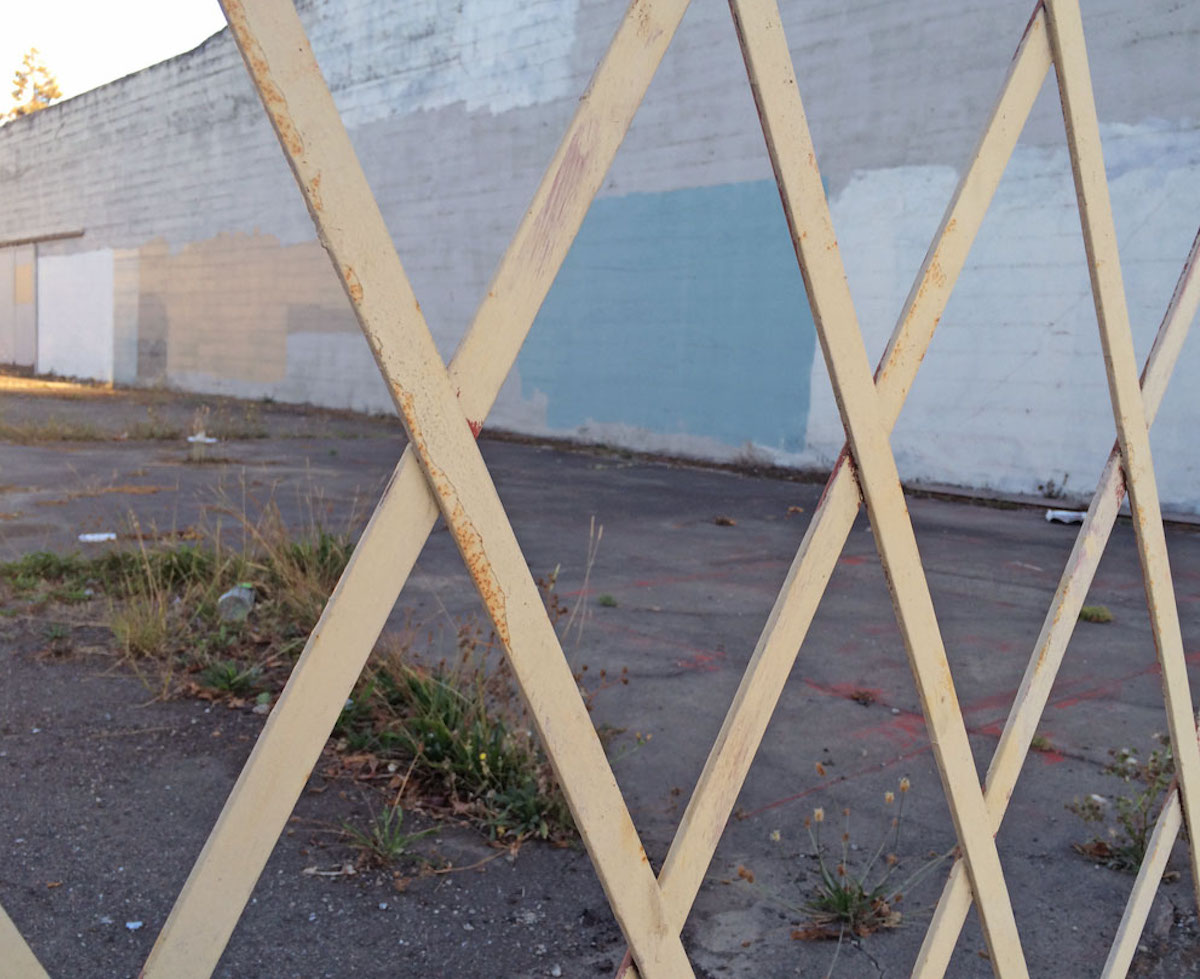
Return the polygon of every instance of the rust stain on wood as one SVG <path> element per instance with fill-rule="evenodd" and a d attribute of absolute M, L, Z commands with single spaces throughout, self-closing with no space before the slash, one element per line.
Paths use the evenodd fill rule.
<path fill-rule="evenodd" d="M 286 99 L 272 77 L 270 65 L 250 26 L 241 0 L 224 0 L 223 4 L 227 19 L 249 69 L 257 84 L 262 100 L 282 142 L 291 156 L 298 157 L 304 153 L 304 143 L 291 118 Z"/>
<path fill-rule="evenodd" d="M 453 484 L 442 469 L 435 464 L 422 432 L 415 424 L 417 416 L 412 394 L 404 391 L 396 391 L 403 414 L 408 421 L 410 438 L 427 471 L 430 485 L 436 495 L 446 503 L 443 513 L 470 575 L 487 609 L 499 639 L 506 650 L 511 652 L 511 637 L 507 620 L 506 595 L 487 556 L 482 537 L 467 513 Z"/>
<path fill-rule="evenodd" d="M 342 274 L 346 285 L 347 291 L 351 298 L 356 304 L 361 303 L 364 294 L 362 286 L 353 268 L 347 265 L 343 267 Z"/>

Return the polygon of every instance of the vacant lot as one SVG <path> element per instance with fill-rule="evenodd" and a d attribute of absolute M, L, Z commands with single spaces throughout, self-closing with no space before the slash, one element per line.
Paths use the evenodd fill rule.
<path fill-rule="evenodd" d="M 135 975 L 157 934 L 346 555 L 404 445 L 395 421 L 209 399 L 11 382 L 0 400 L 0 792 L 0 900 L 53 976 Z M 428 727 L 414 749 L 412 701 L 378 693 L 412 675 L 469 688 L 477 674 L 438 672 L 466 657 L 488 684 L 503 684 L 476 599 L 447 533 L 435 531 L 401 597 L 374 663 L 393 664 L 334 735 L 218 969 L 219 976 L 604 976 L 620 961 L 623 944 L 585 854 L 556 816 L 520 825 L 463 763 L 414 768 L 413 751 L 430 756 Z M 484 438 L 482 448 L 534 574 L 540 577 L 651 859 L 659 864 L 819 497 L 821 486 Z M 931 863 L 955 841 L 869 527 L 861 518 L 852 533 L 684 933 L 698 975 L 731 976 L 908 974 L 947 868 Z M 1104 773 L 1122 747 L 1148 760 L 1165 719 L 1131 528 L 1119 524 L 1088 601 L 1105 612 L 1079 624 L 998 842 L 1032 974 L 1098 974 L 1133 878 L 1075 850 L 1117 824 L 1115 807 L 1091 826 L 1066 809 L 1075 799 L 1136 797 L 1145 784 Z M 913 498 L 911 510 L 980 771 L 986 769 L 1076 530 L 1044 521 L 1043 512 Z M 871 885 L 894 853 L 898 865 L 885 890 L 930 867 L 862 938 L 829 921 L 814 839 L 835 874 L 847 808 L 851 829 L 843 860 L 852 877 L 872 862 Z M 1181 844 L 1144 936 L 1139 974 L 1178 975 L 1196 967 L 1192 887 Z M 1189 660 L 1200 660 L 1200 537 L 1174 526 L 1168 536 Z M 951 975 L 991 975 L 974 917 L 961 938 Z M 215 598 L 246 578 L 257 598 L 244 622 L 220 618 Z M 484 698 L 511 735 L 520 736 L 519 708 L 493 686 Z M 83 543 L 80 534 L 115 534 L 111 542 Z M 899 802 L 905 806 L 898 838 L 890 823 Z M 186 442 L 201 429 L 217 442 Z"/>

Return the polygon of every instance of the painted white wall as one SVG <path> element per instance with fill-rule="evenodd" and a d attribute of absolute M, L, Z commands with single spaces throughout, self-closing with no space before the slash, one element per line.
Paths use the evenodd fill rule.
<path fill-rule="evenodd" d="M 393 403 L 365 338 L 361 333 L 314 333 L 298 332 L 287 335 L 287 350 L 288 376 L 275 395 L 281 401 L 316 404 L 337 408 L 377 413 L 390 413 L 394 411 Z"/>
<path fill-rule="evenodd" d="M 110 382 L 114 372 L 114 253 L 110 248 L 68 255 L 40 257 L 38 261 L 37 288 L 38 294 L 38 372 Z"/>
<path fill-rule="evenodd" d="M 1029 494 L 1058 486 L 1071 495 L 1090 495 L 1116 436 L 1066 148 L 1046 149 L 1018 146 L 920 370 L 892 439 L 902 479 Z M 1130 316 L 1139 363 L 1147 354 L 1200 221 L 1200 129 L 1150 122 L 1140 126 L 1108 125 L 1102 133 Z M 859 172 L 832 202 L 834 221 L 872 365 L 881 354 L 958 178 L 947 167 L 905 167 Z M 1200 373 L 1200 336 L 1185 345 L 1171 389 L 1151 433 L 1161 494 L 1174 509 L 1200 513 L 1200 458 L 1183 448 L 1200 425 L 1200 402 L 1182 393 Z M 814 360 L 808 433 L 808 462 L 827 466 L 841 449 L 844 437 L 822 358 Z"/>

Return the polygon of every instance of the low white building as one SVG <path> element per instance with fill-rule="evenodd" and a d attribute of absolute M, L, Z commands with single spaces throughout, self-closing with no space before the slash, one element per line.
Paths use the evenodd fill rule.
<path fill-rule="evenodd" d="M 0 128 L 0 360 L 69 376 L 387 412 L 391 405 L 228 33 L 222 32 L 189 53 Z M 694 0 L 488 424 L 719 459 L 745 454 L 794 466 L 828 466 L 843 440 L 726 4 Z M 303 0 L 300 7 L 314 46 L 443 354 L 451 354 L 625 6 L 623 0 L 462 0 L 458 3 Z M 1020 142 L 896 430 L 893 443 L 905 479 L 1009 492 L 1088 491 L 1115 437 L 1053 75 Z M 869 353 L 878 358 L 955 184 L 981 130 L 1030 13 L 1030 0 L 889 3 L 784 2 L 785 24 Z M 1144 358 L 1200 220 L 1200 4 L 1089 0 L 1084 14 L 1136 346 Z M 1163 498 L 1173 511 L 1200 512 L 1200 465 L 1189 433 L 1200 427 L 1200 405 L 1190 392 L 1200 375 L 1200 338 L 1188 343 L 1152 435 Z"/>

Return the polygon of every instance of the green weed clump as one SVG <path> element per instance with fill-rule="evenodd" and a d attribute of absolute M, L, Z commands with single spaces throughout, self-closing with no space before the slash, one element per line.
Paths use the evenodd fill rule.
<path fill-rule="evenodd" d="M 16 597 L 32 606 L 37 607 L 51 601 L 73 604 L 87 601 L 98 593 L 113 587 L 136 566 L 136 555 L 120 552 L 111 552 L 97 557 L 85 558 L 77 554 L 63 556 L 50 552 L 39 551 L 29 553 L 14 561 L 0 563 L 0 580 L 11 588 Z"/>
<path fill-rule="evenodd" d="M 67 419 L 53 418 L 44 420 L 7 422 L 0 416 L 0 441 L 10 442 L 18 444 L 33 444 L 45 442 L 84 441 L 98 441 L 107 437 L 93 425 Z"/>
<path fill-rule="evenodd" d="M 877 842 L 861 849 L 852 840 L 850 808 L 842 808 L 841 831 L 833 842 L 828 837 L 830 820 L 823 807 L 815 808 L 803 824 L 812 850 L 808 854 L 815 863 L 816 882 L 812 882 L 812 870 L 806 868 L 800 878 L 803 898 L 798 904 L 756 882 L 756 874 L 744 865 L 737 868 L 737 878 L 762 892 L 768 899 L 800 918 L 790 935 L 794 941 L 836 941 L 836 948 L 825 975 L 833 976 L 844 941 L 856 943 L 875 932 L 900 927 L 910 912 L 899 910 L 915 887 L 955 852 L 934 853 L 913 871 L 899 880 L 901 864 L 901 834 L 906 799 L 912 787 L 908 778 L 902 777 L 895 790 L 883 793 L 883 827 Z M 782 833 L 777 829 L 769 835 L 774 842 L 781 843 Z M 826 773 L 824 766 L 817 762 L 816 771 L 823 778 Z"/>
<path fill-rule="evenodd" d="M 567 806 L 532 730 L 507 665 L 490 638 L 484 640 L 477 626 L 470 624 L 458 628 L 456 660 L 428 667 L 413 659 L 408 644 L 397 644 L 376 659 L 345 708 L 334 731 L 351 751 L 369 752 L 377 758 L 410 768 L 410 778 L 425 796 L 443 796 L 451 810 L 468 816 L 497 840 L 558 839 L 569 833 L 573 826 Z"/>
<path fill-rule="evenodd" d="M 1095 793 L 1082 799 L 1076 798 L 1066 808 L 1087 823 L 1100 825 L 1104 832 L 1082 843 L 1072 844 L 1075 850 L 1100 864 L 1122 872 L 1136 873 L 1141 866 L 1159 813 L 1174 783 L 1175 767 L 1169 736 L 1157 735 L 1158 748 L 1143 762 L 1131 748 L 1110 751 L 1111 762 L 1104 771 L 1137 789 L 1132 795 L 1117 795 L 1112 800 Z"/>
<path fill-rule="evenodd" d="M 105 604 L 118 653 L 166 695 L 181 693 L 269 710 L 351 556 L 352 540 L 311 519 L 298 530 L 288 526 L 273 502 L 251 520 L 242 509 L 227 507 L 218 511 L 233 517 L 232 533 L 218 526 L 167 546 L 154 546 L 159 537 L 133 528 L 139 547 L 88 557 L 38 552 L 0 567 L 0 605 L 12 601 L 28 611 L 36 602 L 67 601 L 76 595 Z M 570 812 L 528 716 L 502 648 L 471 616 L 417 647 L 414 629 L 381 645 L 341 713 L 334 732 L 343 771 L 407 768 L 404 786 L 392 805 L 366 829 L 344 831 L 372 863 L 386 863 L 403 854 L 415 836 L 402 831 L 401 794 L 415 796 L 423 807 L 469 819 L 496 840 L 512 844 L 531 838 L 562 841 L 575 833 Z M 567 645 L 579 646 L 589 612 L 584 594 L 603 530 L 592 521 L 583 589 L 571 608 L 556 593 L 558 569 L 538 581 L 553 625 Z M 587 708 L 599 691 L 630 682 L 627 669 L 614 676 L 571 663 Z M 246 614 L 222 614 L 220 597 L 240 585 L 253 591 L 254 602 Z M 637 734 L 637 748 L 650 741 Z"/>
<path fill-rule="evenodd" d="M 1088 605 L 1082 607 L 1079 614 L 1079 620 L 1085 622 L 1100 624 L 1112 623 L 1114 617 L 1111 611 L 1107 606 L 1101 605 Z"/>
<path fill-rule="evenodd" d="M 415 842 L 419 839 L 436 831 L 436 827 L 414 832 L 404 831 L 404 811 L 397 802 L 372 817 L 364 830 L 348 822 L 343 823 L 342 831 L 348 845 L 359 852 L 359 864 L 389 868 L 411 853 Z"/>
<path fill-rule="evenodd" d="M 819 930 L 836 929 L 836 933 L 827 936 L 840 938 L 847 934 L 864 937 L 878 930 L 898 927 L 903 919 L 898 907 L 909 890 L 947 858 L 948 854 L 937 855 L 897 884 L 893 878 L 900 865 L 898 854 L 905 799 L 910 789 L 909 778 L 903 777 L 898 782 L 899 803 L 896 792 L 889 791 L 884 794 L 885 826 L 879 843 L 866 861 L 856 868 L 852 863 L 851 812 L 849 808 L 842 809 L 843 823 L 839 843 L 831 846 L 822 840 L 822 827 L 826 821 L 824 810 L 818 807 L 805 823 L 818 864 L 819 880 L 804 908 Z M 818 764 L 818 772 L 823 774 L 823 768 Z"/>
<path fill-rule="evenodd" d="M 94 557 L 36 552 L 0 566 L 0 582 L 7 586 L 8 597 L 33 612 L 52 602 L 107 601 L 108 621 L 119 651 L 142 668 L 153 663 L 169 674 L 200 675 L 200 687 L 236 695 L 246 685 L 223 682 L 220 671 L 233 669 L 234 673 L 286 671 L 316 623 L 353 550 L 351 535 L 333 533 L 314 521 L 294 532 L 285 522 L 273 502 L 253 520 L 237 513 L 243 546 L 230 547 L 219 525 L 194 540 L 155 548 L 135 525 L 136 550 L 116 550 Z M 250 586 L 256 596 L 252 612 L 244 621 L 225 621 L 218 606 L 220 596 L 240 583 Z"/>

